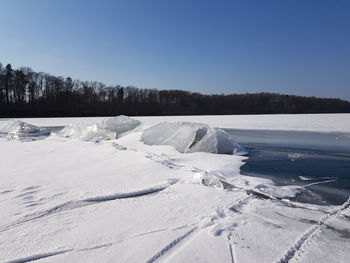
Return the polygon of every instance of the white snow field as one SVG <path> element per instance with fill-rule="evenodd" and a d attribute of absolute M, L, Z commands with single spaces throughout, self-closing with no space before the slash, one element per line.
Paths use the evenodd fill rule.
<path fill-rule="evenodd" d="M 27 123 L 16 121 L 0 121 L 0 262 L 203 262 L 249 263 L 254 262 L 350 262 L 350 200 L 339 206 L 320 206 L 290 201 L 286 198 L 296 195 L 300 186 L 276 186 L 270 180 L 240 175 L 240 168 L 247 157 L 233 154 L 215 154 L 223 144 L 226 153 L 239 149 L 238 154 L 244 151 L 234 142 L 229 143 L 223 131 L 212 127 L 239 128 L 258 128 L 299 129 L 326 131 L 350 131 L 349 114 L 329 115 L 306 115 L 290 116 L 291 123 L 277 116 L 247 116 L 255 121 L 239 123 L 241 116 L 205 117 L 139 117 L 137 122 L 124 116 L 110 119 L 98 118 L 21 119 Z M 45 137 L 47 130 L 35 126 L 67 126 L 63 130 Z M 176 121 L 187 121 L 184 123 L 172 123 Z M 169 124 L 156 124 L 165 121 Z M 207 132 L 202 134 L 204 126 Z"/>

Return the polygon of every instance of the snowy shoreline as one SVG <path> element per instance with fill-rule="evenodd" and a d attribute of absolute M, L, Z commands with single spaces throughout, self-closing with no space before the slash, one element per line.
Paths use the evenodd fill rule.
<path fill-rule="evenodd" d="M 203 134 L 197 138 L 197 131 L 207 126 L 184 125 L 185 133 L 170 126 L 171 134 L 157 143 L 167 145 L 147 145 L 142 142 L 143 129 L 158 121 L 173 121 L 175 117 L 143 117 L 144 127 L 135 129 L 117 138 L 113 133 L 109 140 L 95 140 L 94 136 L 114 129 L 102 122 L 104 118 L 24 119 L 32 124 L 42 126 L 61 126 L 73 123 L 64 135 L 54 134 L 39 140 L 21 140 L 21 136 L 43 131 L 30 125 L 9 126 L 7 130 L 20 136 L 0 139 L 0 210 L 6 211 L 0 219 L 0 240 L 7 240 L 0 243 L 0 262 L 26 262 L 32 260 L 40 260 L 46 262 L 116 262 L 185 262 L 244 262 L 293 262 L 298 259 L 304 262 L 344 262 L 349 256 L 349 238 L 346 231 L 350 226 L 349 200 L 341 206 L 323 206 L 294 202 L 287 199 L 298 193 L 300 186 L 275 186 L 271 180 L 241 175 L 240 168 L 248 157 L 204 152 L 181 153 L 174 148 L 173 140 L 180 142 L 182 138 L 192 138 L 189 142 L 185 140 L 186 149 L 191 148 L 193 138 L 204 139 Z M 332 122 L 322 119 L 307 127 L 329 129 Z M 218 126 L 226 126 L 235 116 L 215 121 Z M 216 123 L 212 116 L 207 116 L 206 125 Z M 342 116 L 335 119 L 346 119 L 349 115 Z M 340 127 L 346 130 L 347 122 Z M 190 117 L 180 117 L 188 122 Z"/>

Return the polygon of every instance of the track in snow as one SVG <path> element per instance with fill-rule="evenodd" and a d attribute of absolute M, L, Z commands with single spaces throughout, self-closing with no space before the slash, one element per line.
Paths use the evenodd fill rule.
<path fill-rule="evenodd" d="M 237 262 L 235 260 L 235 256 L 234 249 L 231 239 L 232 238 L 231 234 L 229 234 L 227 235 L 229 250 L 230 250 L 231 262 L 233 263 Z"/>
<path fill-rule="evenodd" d="M 152 263 L 156 262 L 169 255 L 181 244 L 182 244 L 183 246 L 184 242 L 189 241 L 190 237 L 199 230 L 199 226 L 195 226 L 188 231 L 183 234 L 168 244 L 161 250 L 154 255 L 148 260 L 147 259 L 146 263 Z"/>
<path fill-rule="evenodd" d="M 307 229 L 301 236 L 286 252 L 280 259 L 278 259 L 276 263 L 289 263 L 293 259 L 298 259 L 304 252 L 307 247 L 308 243 L 310 243 L 312 239 L 318 235 L 322 229 L 327 226 L 330 222 L 338 216 L 344 211 L 350 207 L 350 197 L 343 205 L 336 209 L 330 212 L 316 223 Z"/>
<path fill-rule="evenodd" d="M 254 196 L 249 195 L 237 199 L 222 209 L 222 211 L 216 211 L 216 214 L 220 214 L 213 216 L 209 216 L 210 220 L 209 219 L 210 223 L 202 225 L 203 224 L 199 223 L 195 226 L 169 243 L 162 249 L 151 257 L 151 258 L 146 261 L 146 263 L 152 263 L 157 262 L 164 259 L 167 259 L 172 256 L 175 252 L 180 250 L 188 244 L 194 238 L 195 234 L 197 234 L 202 230 L 208 227 L 215 225 L 219 219 L 226 216 L 225 212 L 229 211 L 230 212 L 236 212 L 250 200 Z M 231 237 L 232 236 L 228 235 L 229 240 L 228 245 L 229 245 L 232 263 L 235 263 L 234 258 L 235 258 L 234 253 Z M 202 220 L 205 221 L 205 219 Z"/>
<path fill-rule="evenodd" d="M 21 258 L 8 261 L 4 262 L 5 263 L 23 263 L 30 262 L 46 258 L 58 255 L 72 251 L 71 249 L 69 250 L 64 250 L 52 252 L 47 253 L 43 253 L 30 256 Z"/>

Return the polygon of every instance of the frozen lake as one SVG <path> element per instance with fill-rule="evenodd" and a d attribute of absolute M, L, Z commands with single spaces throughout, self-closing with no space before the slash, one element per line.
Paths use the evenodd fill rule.
<path fill-rule="evenodd" d="M 115 132 L 127 127 L 123 121 L 136 122 L 124 116 L 110 119 L 92 118 L 25 119 L 26 123 L 16 121 L 0 122 L 0 210 L 5 211 L 0 218 L 0 262 L 116 262 L 219 262 L 236 263 L 273 262 L 277 263 L 348 262 L 350 248 L 349 149 L 349 115 L 240 116 L 203 116 L 137 117 L 139 125 L 124 133 Z M 221 149 L 237 153 L 246 152 L 230 139 L 249 149 L 248 155 L 216 154 Z M 158 126 L 159 122 L 181 121 L 187 122 Z M 226 127 L 227 134 L 214 127 Z M 189 122 L 205 123 L 200 125 Z"/>

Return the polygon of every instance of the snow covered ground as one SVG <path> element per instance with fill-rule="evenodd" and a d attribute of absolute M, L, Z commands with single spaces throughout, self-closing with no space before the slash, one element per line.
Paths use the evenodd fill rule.
<path fill-rule="evenodd" d="M 299 186 L 276 186 L 270 180 L 240 175 L 240 168 L 247 157 L 200 152 L 180 153 L 171 145 L 145 145 L 141 139 L 145 129 L 161 121 L 184 121 L 199 122 L 216 127 L 234 128 L 295 129 L 350 132 L 349 114 L 334 115 L 288 115 L 258 116 L 140 117 L 141 125 L 109 141 L 104 137 L 91 137 L 91 131 L 100 135 L 102 125 L 88 126 L 89 136 L 82 138 L 74 133 L 57 134 L 31 141 L 32 132 L 44 130 L 30 126 L 21 126 L 26 136 L 18 129 L 10 128 L 21 136 L 3 134 L 0 142 L 0 262 L 28 262 L 34 260 L 41 262 L 238 262 L 348 262 L 350 255 L 350 200 L 340 206 L 321 206 L 292 202 L 287 199 L 298 193 Z M 101 123 L 103 118 L 62 118 L 58 119 L 26 119 L 30 124 L 42 126 L 63 126 L 81 123 Z"/>

